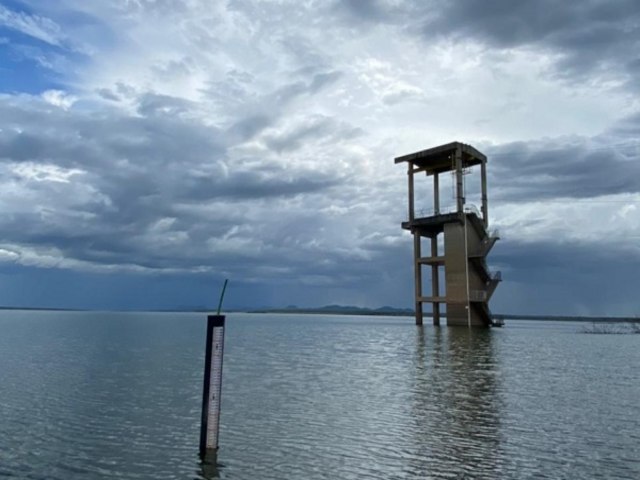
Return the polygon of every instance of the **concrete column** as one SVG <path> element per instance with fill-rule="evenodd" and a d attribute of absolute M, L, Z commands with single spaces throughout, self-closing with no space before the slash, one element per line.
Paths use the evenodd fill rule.
<path fill-rule="evenodd" d="M 486 229 L 488 226 L 488 219 L 489 221 L 488 212 L 487 184 L 486 161 L 481 162 L 481 180 L 482 202 L 482 212 L 484 224 Z"/>
<path fill-rule="evenodd" d="M 410 162 L 408 165 L 408 190 L 409 220 L 410 222 L 414 220 L 414 177 L 413 166 Z"/>
<path fill-rule="evenodd" d="M 423 325 L 423 312 L 422 303 L 420 299 L 422 295 L 422 286 L 421 265 L 418 260 L 421 256 L 421 243 L 420 234 L 416 231 L 413 232 L 414 240 L 414 263 L 415 285 L 415 307 L 416 325 Z"/>
<path fill-rule="evenodd" d="M 439 268 L 437 264 L 433 264 L 431 268 L 432 270 L 432 297 L 440 297 L 439 280 Z M 440 305 L 437 301 L 432 304 L 433 320 L 433 325 L 440 325 Z M 431 239 L 431 256 L 437 258 L 438 254 L 437 235 L 434 235 Z"/>
<path fill-rule="evenodd" d="M 438 215 L 440 212 L 439 188 L 439 174 L 435 172 L 434 177 L 434 215 Z"/>
<path fill-rule="evenodd" d="M 455 165 L 456 187 L 457 211 L 459 213 L 463 212 L 464 206 L 464 188 L 463 179 L 462 156 L 461 148 L 457 147 L 455 154 Z"/>

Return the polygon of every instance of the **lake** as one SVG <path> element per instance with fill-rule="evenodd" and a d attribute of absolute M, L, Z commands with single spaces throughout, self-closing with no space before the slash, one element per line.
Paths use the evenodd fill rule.
<path fill-rule="evenodd" d="M 229 314 L 227 318 L 218 467 L 199 465 L 198 452 L 206 315 L 187 313 L 126 313 L 0 311 L 0 478 L 49 479 L 359 479 L 640 479 L 640 335 L 587 335 L 581 323 L 508 321 L 503 329 L 477 330 L 413 325 L 413 318 L 304 315 Z"/>

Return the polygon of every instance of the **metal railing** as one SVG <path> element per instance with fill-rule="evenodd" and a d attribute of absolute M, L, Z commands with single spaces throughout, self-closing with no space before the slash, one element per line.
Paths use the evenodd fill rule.
<path fill-rule="evenodd" d="M 451 206 L 447 206 L 436 211 L 434 207 L 421 209 L 415 211 L 415 218 L 420 218 L 446 214 L 455 213 L 457 210 L 455 205 Z"/>
<path fill-rule="evenodd" d="M 464 207 L 464 213 L 468 213 L 475 214 L 478 218 L 482 218 L 481 214 L 477 206 L 473 204 L 465 204 Z"/>
<path fill-rule="evenodd" d="M 434 215 L 456 213 L 457 211 L 457 205 L 446 205 L 448 206 L 442 207 L 437 210 L 433 207 L 423 208 L 415 210 L 415 218 L 434 216 Z M 474 204 L 464 204 L 463 211 L 464 213 L 476 215 L 478 218 L 482 218 L 482 214 L 479 208 Z M 496 233 L 498 233 L 497 229 L 491 231 Z"/>

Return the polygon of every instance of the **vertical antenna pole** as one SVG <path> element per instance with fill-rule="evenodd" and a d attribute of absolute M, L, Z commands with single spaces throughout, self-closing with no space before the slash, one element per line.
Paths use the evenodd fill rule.
<path fill-rule="evenodd" d="M 220 315 L 220 313 L 224 297 L 226 289 L 228 283 L 228 279 L 225 279 L 219 302 L 217 311 L 217 315 Z"/>

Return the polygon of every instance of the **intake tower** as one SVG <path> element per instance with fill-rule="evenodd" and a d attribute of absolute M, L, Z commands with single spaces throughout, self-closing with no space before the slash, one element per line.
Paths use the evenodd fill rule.
<path fill-rule="evenodd" d="M 447 144 L 395 158 L 395 163 L 406 163 L 408 170 L 408 221 L 402 222 L 402 227 L 412 233 L 414 246 L 415 298 L 416 325 L 423 325 L 423 303 L 431 303 L 434 326 L 439 324 L 442 313 L 441 304 L 446 306 L 447 325 L 484 326 L 495 326 L 488 303 L 502 277 L 500 272 L 490 273 L 485 259 L 499 237 L 498 231 L 488 231 L 488 213 L 486 156 L 471 146 L 457 142 Z M 433 178 L 433 207 L 428 213 L 416 212 L 414 179 L 421 173 Z M 465 202 L 465 175 L 475 166 L 480 166 L 481 188 L 481 210 Z M 455 206 L 443 212 L 440 207 L 440 175 L 452 171 Z M 423 266 L 431 271 L 431 292 L 425 296 L 423 292 Z M 430 239 L 430 254 L 423 254 L 423 239 Z M 440 285 L 442 269 L 444 273 L 444 286 Z"/>

